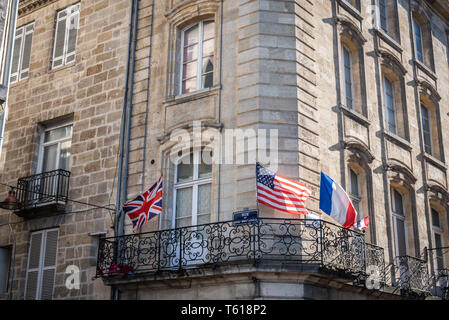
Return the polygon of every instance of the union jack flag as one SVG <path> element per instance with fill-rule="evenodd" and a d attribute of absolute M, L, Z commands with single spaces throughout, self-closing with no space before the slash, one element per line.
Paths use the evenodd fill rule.
<path fill-rule="evenodd" d="M 162 211 L 162 176 L 150 189 L 133 200 L 123 204 L 123 211 L 128 215 L 131 220 L 133 224 L 133 231 L 136 232 L 149 220 L 160 214 Z"/>

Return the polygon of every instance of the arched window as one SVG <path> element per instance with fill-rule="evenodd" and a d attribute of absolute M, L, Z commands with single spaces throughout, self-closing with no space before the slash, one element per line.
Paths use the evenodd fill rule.
<path fill-rule="evenodd" d="M 181 94 L 189 93 L 205 88 L 209 88 L 213 86 L 214 65 L 215 47 L 215 22 L 212 20 L 204 20 L 183 30 L 181 34 L 181 63 L 180 82 Z"/>
<path fill-rule="evenodd" d="M 211 217 L 212 165 L 210 160 L 212 159 L 211 151 L 205 150 L 200 151 L 195 151 L 183 158 L 176 164 L 175 169 L 173 191 L 173 214 L 172 227 L 176 228 L 210 223 Z"/>

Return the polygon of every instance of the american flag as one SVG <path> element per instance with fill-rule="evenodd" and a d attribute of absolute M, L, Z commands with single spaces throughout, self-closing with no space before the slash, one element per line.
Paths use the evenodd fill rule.
<path fill-rule="evenodd" d="M 162 212 L 162 176 L 150 189 L 133 200 L 123 204 L 123 211 L 128 215 L 131 220 L 133 224 L 133 229 L 135 233 L 149 220 L 158 215 Z"/>
<path fill-rule="evenodd" d="M 363 219 L 356 222 L 353 227 L 354 228 L 361 230 L 364 230 L 368 228 L 369 224 L 369 218 L 368 216 Z"/>
<path fill-rule="evenodd" d="M 275 209 L 289 213 L 300 214 L 309 214 L 305 206 L 305 202 L 312 192 L 309 188 L 302 184 L 285 178 L 280 176 L 257 163 L 256 167 L 257 175 L 257 197 L 259 202 Z"/>

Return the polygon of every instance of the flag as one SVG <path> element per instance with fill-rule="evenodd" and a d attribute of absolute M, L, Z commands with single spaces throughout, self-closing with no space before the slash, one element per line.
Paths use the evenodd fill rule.
<path fill-rule="evenodd" d="M 357 217 L 357 213 L 350 199 L 342 187 L 336 183 L 329 177 L 321 171 L 320 196 L 320 200 L 319 205 L 320 209 L 346 228 L 352 228 L 356 222 Z"/>
<path fill-rule="evenodd" d="M 149 220 L 158 215 L 162 212 L 162 176 L 150 189 L 133 200 L 123 204 L 123 211 L 128 215 L 131 220 L 133 224 L 133 229 L 135 233 Z"/>
<path fill-rule="evenodd" d="M 309 188 L 302 184 L 285 178 L 280 176 L 257 163 L 256 165 L 257 177 L 257 196 L 258 202 L 278 210 L 295 214 L 309 214 L 305 206 L 305 202 L 312 192 Z"/>
<path fill-rule="evenodd" d="M 353 227 L 360 230 L 364 230 L 368 228 L 369 224 L 369 218 L 368 216 L 361 220 L 356 222 Z"/>

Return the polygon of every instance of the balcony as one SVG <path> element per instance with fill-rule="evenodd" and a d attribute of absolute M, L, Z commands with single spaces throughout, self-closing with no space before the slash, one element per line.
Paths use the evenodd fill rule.
<path fill-rule="evenodd" d="M 257 267 L 271 267 L 277 270 L 286 270 L 293 272 L 318 273 L 363 285 L 367 275 L 368 267 L 375 267 L 381 274 L 385 268 L 384 252 L 383 248 L 366 243 L 363 234 L 356 231 L 344 229 L 334 224 L 318 220 L 280 219 L 259 218 L 251 223 L 243 225 L 236 225 L 231 221 L 131 235 L 100 239 L 96 276 L 101 277 L 107 282 L 114 279 L 127 279 L 134 281 L 140 276 L 145 277 L 163 272 L 178 273 L 188 270 L 210 268 L 214 270 L 222 266 L 239 265 L 251 265 Z"/>
<path fill-rule="evenodd" d="M 44 216 L 62 212 L 64 212 L 67 203 L 69 186 L 70 172 L 65 170 L 60 169 L 55 171 L 46 172 L 19 179 L 17 185 L 17 199 L 19 203 L 19 208 L 15 213 L 24 218 L 32 218 L 36 216 Z"/>
<path fill-rule="evenodd" d="M 435 248 L 431 248 L 427 249 L 427 256 L 429 260 L 435 262 L 432 269 L 430 282 L 431 288 L 431 294 L 446 300 L 449 300 L 449 269 L 446 264 L 449 259 L 449 247 L 439 247 Z"/>

